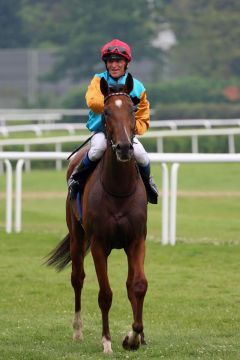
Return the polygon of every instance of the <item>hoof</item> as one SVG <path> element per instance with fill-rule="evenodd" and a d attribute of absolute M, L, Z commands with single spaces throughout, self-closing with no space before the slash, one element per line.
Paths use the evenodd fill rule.
<path fill-rule="evenodd" d="M 83 335 L 81 331 L 77 330 L 73 333 L 73 340 L 76 341 L 80 341 L 78 342 L 83 341 Z"/>
<path fill-rule="evenodd" d="M 140 341 L 138 341 L 134 343 L 130 343 L 129 340 L 129 336 L 127 335 L 124 340 L 123 339 L 122 345 L 125 350 L 131 351 L 135 351 L 139 349 L 140 345 Z"/>

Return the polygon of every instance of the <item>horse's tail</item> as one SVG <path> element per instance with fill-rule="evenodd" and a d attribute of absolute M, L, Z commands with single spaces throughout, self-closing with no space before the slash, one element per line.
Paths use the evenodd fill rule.
<path fill-rule="evenodd" d="M 45 263 L 47 266 L 51 266 L 55 267 L 57 271 L 61 271 L 62 270 L 71 262 L 70 249 L 70 234 L 68 233 L 65 237 L 48 255 L 48 257 Z"/>

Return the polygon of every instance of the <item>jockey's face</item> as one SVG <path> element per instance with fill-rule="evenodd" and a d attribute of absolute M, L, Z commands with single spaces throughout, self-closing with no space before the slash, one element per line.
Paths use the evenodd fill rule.
<path fill-rule="evenodd" d="M 126 60 L 124 59 L 115 60 L 117 59 L 113 60 L 107 60 L 106 65 L 110 75 L 114 78 L 118 78 L 124 75 L 126 70 Z"/>

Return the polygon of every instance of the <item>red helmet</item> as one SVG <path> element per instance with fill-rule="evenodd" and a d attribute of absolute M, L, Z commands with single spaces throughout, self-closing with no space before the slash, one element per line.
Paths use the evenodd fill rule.
<path fill-rule="evenodd" d="M 128 44 L 117 39 L 113 39 L 113 40 L 104 45 L 101 50 L 101 57 L 103 61 L 105 61 L 109 58 L 113 57 L 119 58 L 123 57 L 129 62 L 131 62 L 132 57 L 131 53 L 131 49 Z"/>

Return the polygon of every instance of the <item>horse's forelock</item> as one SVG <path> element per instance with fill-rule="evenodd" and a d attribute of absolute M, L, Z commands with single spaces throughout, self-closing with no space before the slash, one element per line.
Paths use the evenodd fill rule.
<path fill-rule="evenodd" d="M 109 87 L 110 93 L 112 93 L 125 92 L 125 85 L 123 84 L 117 84 Z"/>

